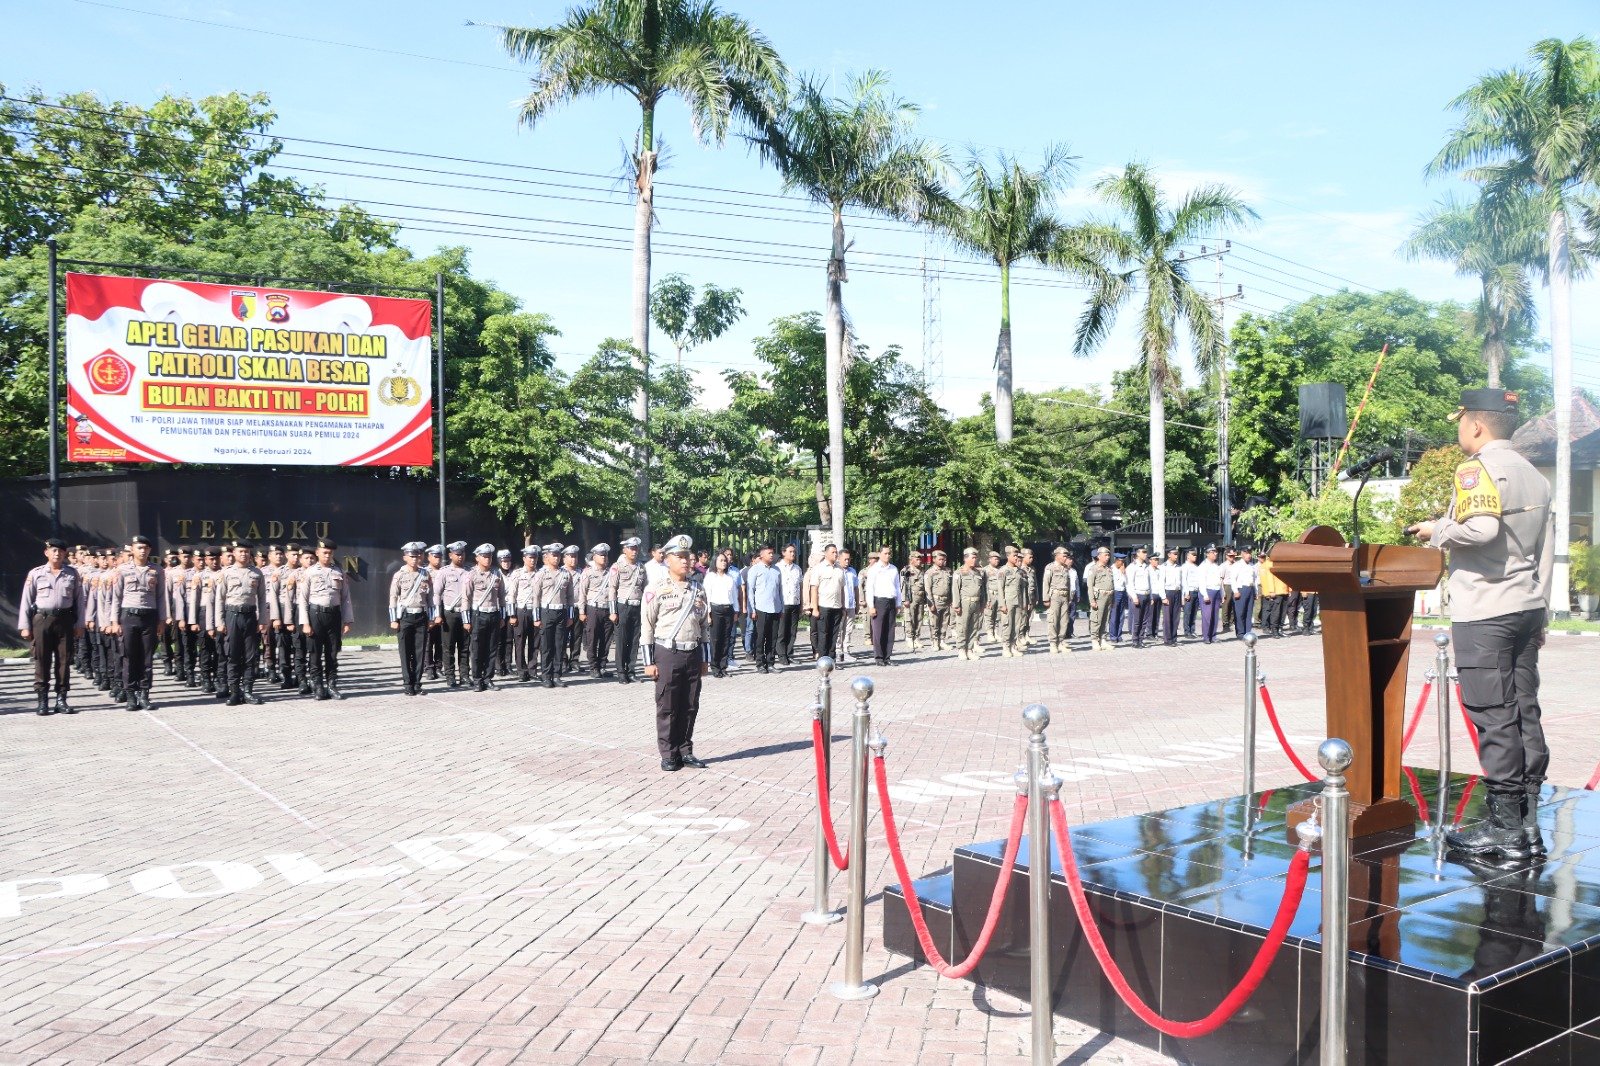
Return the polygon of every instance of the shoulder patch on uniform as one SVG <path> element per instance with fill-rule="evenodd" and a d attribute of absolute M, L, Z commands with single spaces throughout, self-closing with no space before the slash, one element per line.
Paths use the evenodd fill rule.
<path fill-rule="evenodd" d="M 1456 471 L 1455 484 L 1454 519 L 1459 522 L 1479 515 L 1500 516 L 1502 512 L 1502 503 L 1498 487 L 1493 478 L 1489 476 L 1480 459 L 1473 459 L 1459 465 Z"/>

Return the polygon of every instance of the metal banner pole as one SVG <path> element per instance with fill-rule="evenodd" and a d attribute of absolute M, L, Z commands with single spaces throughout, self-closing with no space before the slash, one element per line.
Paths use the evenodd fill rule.
<path fill-rule="evenodd" d="M 1053 1066 L 1055 1059 L 1053 1028 L 1053 1000 L 1049 906 L 1052 871 L 1050 829 L 1050 806 L 1058 797 L 1060 782 L 1051 772 L 1045 732 L 1051 719 L 1048 709 L 1035 703 L 1024 710 L 1023 721 L 1029 732 L 1027 777 L 1029 794 L 1029 876 L 1030 898 L 1029 939 L 1031 1030 L 1031 1066 Z"/>
<path fill-rule="evenodd" d="M 801 916 L 806 924 L 833 924 L 843 920 L 843 915 L 831 909 L 829 903 L 830 858 L 828 852 L 822 809 L 819 802 L 814 850 L 814 884 L 812 909 Z M 824 775 L 819 785 L 823 788 L 831 787 L 831 677 L 835 664 L 831 657 L 823 656 L 817 662 L 819 676 L 817 700 L 813 709 L 815 717 L 820 720 L 824 739 Z"/>
<path fill-rule="evenodd" d="M 1246 687 L 1243 736 L 1244 744 L 1243 751 L 1244 795 L 1249 806 L 1249 798 L 1255 793 L 1255 776 L 1257 704 L 1259 684 L 1256 646 L 1258 637 L 1251 632 L 1242 638 L 1246 649 L 1245 658 L 1245 669 Z"/>
<path fill-rule="evenodd" d="M 60 479 L 58 441 L 60 436 L 59 413 L 59 360 L 57 330 L 58 311 L 57 294 L 58 272 L 58 253 L 56 237 L 51 236 L 46 239 L 48 271 L 47 317 L 48 386 L 47 390 L 49 442 L 48 447 L 48 471 L 50 494 L 51 536 L 60 536 Z"/>
<path fill-rule="evenodd" d="M 1349 875 L 1350 849 L 1348 799 L 1344 773 L 1354 759 L 1351 747 L 1342 739 L 1330 738 L 1319 747 L 1318 760 L 1326 772 L 1322 794 L 1322 941 L 1321 1066 L 1346 1066 L 1347 977 L 1349 945 Z"/>
<path fill-rule="evenodd" d="M 867 738 L 871 723 L 869 702 L 874 690 L 874 682 L 866 676 L 859 676 L 851 682 L 851 690 L 856 702 L 852 723 L 851 794 L 851 819 L 848 858 L 848 898 L 846 920 L 846 960 L 844 980 L 830 985 L 830 993 L 841 1000 L 854 1000 L 870 998 L 878 994 L 878 986 L 863 981 L 866 890 Z"/>
<path fill-rule="evenodd" d="M 438 437 L 437 441 L 438 463 L 437 473 L 439 506 L 439 545 L 447 544 L 446 519 L 446 448 L 445 381 L 444 303 L 445 297 L 444 274 L 436 273 L 435 310 L 435 323 L 437 385 L 434 399 L 438 414 Z"/>
<path fill-rule="evenodd" d="M 1437 827 L 1441 833 L 1445 828 L 1449 816 L 1447 810 L 1450 790 L 1451 758 L 1449 655 L 1450 635 L 1442 632 L 1435 635 L 1436 655 L 1435 672 L 1437 676 L 1436 707 L 1438 722 L 1439 752 L 1439 777 L 1437 789 L 1436 815 Z"/>

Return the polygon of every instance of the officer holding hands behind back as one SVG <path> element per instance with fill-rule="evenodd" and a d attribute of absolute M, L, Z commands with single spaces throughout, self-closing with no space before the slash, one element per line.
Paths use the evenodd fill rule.
<path fill-rule="evenodd" d="M 711 655 L 709 639 L 710 608 L 702 586 L 690 580 L 691 538 L 679 534 L 664 545 L 667 576 L 648 588 L 641 621 L 645 676 L 654 679 L 658 741 L 662 770 L 671 772 L 684 767 L 703 768 L 707 765 L 693 754 L 693 730 L 699 707 L 702 679 L 709 670 Z"/>

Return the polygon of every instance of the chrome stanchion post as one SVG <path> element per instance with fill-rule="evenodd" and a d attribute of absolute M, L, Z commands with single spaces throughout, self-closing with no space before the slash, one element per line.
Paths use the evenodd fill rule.
<path fill-rule="evenodd" d="M 1321 1066 L 1345 1066 L 1347 1061 L 1346 1032 L 1348 954 L 1349 950 L 1348 908 L 1350 849 L 1348 802 L 1344 773 L 1354 759 L 1348 742 L 1331 737 L 1318 748 L 1318 759 L 1326 773 L 1322 794 L 1322 951 Z"/>
<path fill-rule="evenodd" d="M 1060 782 L 1051 771 L 1045 733 L 1050 721 L 1049 710 L 1042 705 L 1034 704 L 1023 710 L 1023 721 L 1029 732 L 1027 775 L 1028 796 L 1030 917 L 1029 936 L 1031 1031 L 1031 1061 L 1034 1066 L 1053 1066 L 1055 1055 L 1053 1031 L 1053 999 L 1049 907 L 1052 871 L 1050 806 L 1058 797 Z"/>
<path fill-rule="evenodd" d="M 1436 815 L 1437 828 L 1441 832 L 1445 830 L 1448 817 L 1447 811 L 1450 789 L 1451 760 L 1450 719 L 1450 657 L 1449 653 L 1450 635 L 1442 632 L 1435 635 L 1436 655 L 1435 672 L 1437 676 L 1436 705 L 1438 720 L 1439 754 L 1439 778 L 1437 790 Z"/>
<path fill-rule="evenodd" d="M 819 801 L 815 839 L 813 905 L 811 910 L 802 915 L 802 921 L 808 924 L 833 924 L 843 920 L 843 915 L 831 909 L 829 902 L 830 860 L 828 852 L 822 809 Z M 832 657 L 822 656 L 817 663 L 819 676 L 817 700 L 812 709 L 814 719 L 820 721 L 824 740 L 824 773 L 818 788 L 831 788 L 831 678 L 835 665 Z"/>
<path fill-rule="evenodd" d="M 867 739 L 871 724 L 869 703 L 874 690 L 874 683 L 868 676 L 857 676 L 850 685 L 856 704 L 852 719 L 851 796 L 851 813 L 848 861 L 848 896 L 846 918 L 846 970 L 844 980 L 830 984 L 830 993 L 841 1000 L 865 999 L 877 995 L 879 988 L 863 980 L 866 889 Z"/>
<path fill-rule="evenodd" d="M 1244 795 L 1248 808 L 1255 789 L 1256 725 L 1256 712 L 1259 684 L 1256 646 L 1258 637 L 1251 632 L 1241 639 L 1245 645 L 1245 674 L 1246 686 L 1243 737 Z"/>

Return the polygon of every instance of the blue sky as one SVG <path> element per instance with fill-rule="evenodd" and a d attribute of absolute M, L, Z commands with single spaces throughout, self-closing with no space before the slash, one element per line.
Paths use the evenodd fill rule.
<path fill-rule="evenodd" d="M 769 3 L 729 3 L 764 31 L 793 69 L 843 80 L 867 67 L 887 70 L 897 93 L 921 105 L 920 131 L 948 146 L 953 159 L 999 147 L 1036 160 L 1046 144 L 1062 141 L 1079 160 L 1078 178 L 1060 206 L 1069 219 L 1095 212 L 1092 178 L 1133 158 L 1150 163 L 1174 194 L 1207 180 L 1232 184 L 1261 215 L 1224 261 L 1224 287 L 1246 286 L 1242 306 L 1262 311 L 1339 287 L 1406 287 L 1426 298 L 1472 299 L 1475 287 L 1440 264 L 1408 264 L 1394 253 L 1420 213 L 1453 186 L 1422 174 L 1453 120 L 1444 104 L 1482 72 L 1519 63 L 1534 40 L 1596 30 L 1591 2 L 1292 5 L 1242 2 L 1225 8 L 1161 2 L 1137 6 L 1011 3 L 975 20 L 970 3 Z M 340 197 L 387 203 L 372 211 L 414 219 L 402 239 L 421 253 L 443 243 L 469 245 L 475 269 L 557 320 L 560 363 L 573 367 L 604 337 L 628 335 L 631 203 L 615 177 L 637 124 L 637 106 L 616 96 L 579 102 L 532 130 L 518 128 L 515 105 L 528 79 L 473 22 L 539 25 L 559 19 L 563 5 L 500 0 L 252 5 L 131 0 L 5 0 L 0 81 L 147 103 L 164 91 L 198 96 L 233 89 L 270 93 L 283 135 L 445 155 L 517 167 L 448 162 L 291 142 L 281 168 Z M 695 143 L 683 108 L 669 103 L 658 125 L 671 153 L 660 179 L 656 270 L 743 288 L 749 315 L 722 339 L 687 356 L 715 403 L 719 369 L 753 365 L 749 344 L 775 316 L 822 308 L 826 220 L 802 201 L 778 199 L 779 182 L 736 140 L 717 151 Z M 968 414 L 991 385 L 999 290 L 993 271 L 903 225 L 852 219 L 852 276 L 845 299 L 860 338 L 877 350 L 896 343 L 919 365 L 923 355 L 923 258 L 939 277 L 944 406 Z M 1133 358 L 1130 332 L 1120 329 L 1094 358 L 1074 359 L 1069 348 L 1083 294 L 1056 275 L 1024 269 L 1012 293 L 1017 384 L 1025 388 L 1102 383 Z M 1574 290 L 1577 382 L 1600 389 L 1600 282 L 1583 281 Z M 396 165 L 468 172 L 468 177 L 396 169 Z"/>

